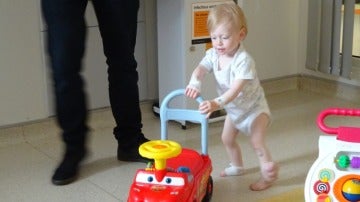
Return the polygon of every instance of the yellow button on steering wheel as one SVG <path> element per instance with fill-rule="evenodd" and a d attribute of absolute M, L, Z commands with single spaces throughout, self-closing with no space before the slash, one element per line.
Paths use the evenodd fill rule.
<path fill-rule="evenodd" d="M 162 170 L 166 168 L 166 159 L 178 156 L 181 152 L 182 148 L 181 149 L 181 145 L 176 142 L 169 140 L 153 140 L 142 144 L 139 148 L 139 152 L 142 156 L 150 159 L 154 159 L 155 163 L 155 169 Z"/>

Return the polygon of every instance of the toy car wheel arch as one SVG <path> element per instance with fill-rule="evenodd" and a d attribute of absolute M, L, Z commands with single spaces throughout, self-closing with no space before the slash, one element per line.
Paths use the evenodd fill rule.
<path fill-rule="evenodd" d="M 203 202 L 209 202 L 211 200 L 213 191 L 213 180 L 211 176 L 210 175 L 207 183 L 207 188 L 206 193 L 202 201 Z"/>

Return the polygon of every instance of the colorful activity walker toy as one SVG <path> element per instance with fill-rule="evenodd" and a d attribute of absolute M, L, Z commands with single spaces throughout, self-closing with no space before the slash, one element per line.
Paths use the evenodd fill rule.
<path fill-rule="evenodd" d="M 207 131 L 208 133 L 208 120 L 204 114 L 202 114 L 197 110 L 169 108 L 169 102 L 176 97 L 184 94 L 184 89 L 180 89 L 172 92 L 165 97 L 160 108 L 161 136 L 161 140 L 155 140 L 144 143 L 139 148 L 139 153 L 143 156 L 150 159 L 154 159 L 153 163 L 149 162 L 148 166 L 144 169 L 139 169 L 136 174 L 130 189 L 128 198 L 128 202 L 205 202 L 211 200 L 213 189 L 213 181 L 211 176 L 212 168 L 212 164 L 207 152 L 208 142 Z M 201 154 L 194 150 L 186 148 L 182 148 L 181 145 L 174 141 L 168 140 L 167 129 L 167 124 L 168 120 L 187 121 L 201 123 Z M 204 100 L 199 96 L 196 101 L 200 103 Z"/>
<path fill-rule="evenodd" d="M 322 131 L 330 135 L 320 136 L 319 141 L 319 156 L 310 169 L 306 178 L 304 194 L 305 194 L 305 202 L 355 202 L 360 201 L 360 128 L 352 127 L 347 127 L 341 126 L 337 128 L 328 127 L 324 123 L 324 119 L 328 116 L 332 115 L 351 116 L 360 116 L 360 109 L 332 108 L 328 108 L 320 113 L 317 119 L 317 124 Z"/>

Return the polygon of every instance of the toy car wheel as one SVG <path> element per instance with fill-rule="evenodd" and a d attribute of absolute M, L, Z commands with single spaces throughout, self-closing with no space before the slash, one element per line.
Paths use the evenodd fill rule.
<path fill-rule="evenodd" d="M 205 196 L 202 201 L 203 202 L 209 202 L 211 200 L 213 191 L 213 180 L 211 176 L 210 175 L 207 183 L 207 188 Z"/>

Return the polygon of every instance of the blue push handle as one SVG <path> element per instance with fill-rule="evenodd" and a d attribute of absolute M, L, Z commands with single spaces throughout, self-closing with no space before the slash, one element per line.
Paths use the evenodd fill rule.
<path fill-rule="evenodd" d="M 208 119 L 206 118 L 206 114 L 202 114 L 199 110 L 185 109 L 181 109 L 169 108 L 169 102 L 178 96 L 185 95 L 185 89 L 179 89 L 171 92 L 164 98 L 161 104 L 160 109 L 161 134 L 161 140 L 167 140 L 168 138 L 167 122 L 170 120 L 179 120 L 197 122 L 201 124 L 201 142 L 202 154 L 207 155 L 208 153 L 208 136 L 207 138 L 208 130 Z M 199 95 L 195 100 L 199 103 L 203 102 L 203 98 Z"/>

